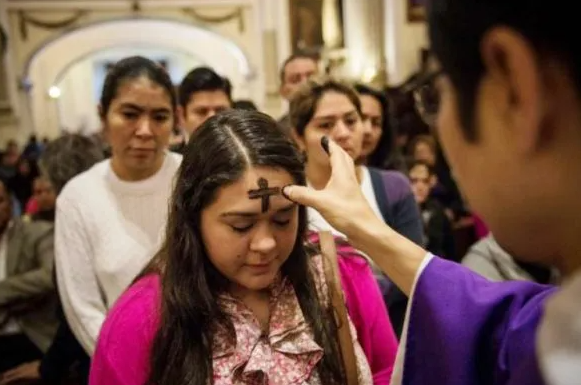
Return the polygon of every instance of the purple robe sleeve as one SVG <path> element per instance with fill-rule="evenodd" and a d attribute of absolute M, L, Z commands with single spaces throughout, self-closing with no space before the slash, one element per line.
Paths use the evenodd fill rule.
<path fill-rule="evenodd" d="M 457 264 L 434 257 L 427 265 L 416 281 L 407 317 L 407 329 L 402 342 L 403 374 L 401 383 L 405 385 L 434 384 L 460 385 L 543 384 L 539 371 L 535 351 L 535 339 L 537 326 L 540 320 L 544 302 L 557 288 L 522 281 L 504 282 L 491 282 Z"/>

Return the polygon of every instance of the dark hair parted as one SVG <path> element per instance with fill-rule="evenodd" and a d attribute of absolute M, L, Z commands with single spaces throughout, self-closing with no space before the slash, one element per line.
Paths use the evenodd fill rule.
<path fill-rule="evenodd" d="M 101 117 L 106 116 L 109 110 L 111 104 L 117 95 L 118 89 L 124 82 L 137 79 L 143 77 L 160 86 L 167 92 L 171 100 L 172 110 L 175 110 L 177 106 L 177 99 L 174 90 L 173 84 L 166 70 L 154 61 L 140 56 L 133 56 L 121 60 L 114 64 L 108 72 L 104 82 L 103 88 L 100 100 L 101 113 Z"/>
<path fill-rule="evenodd" d="M 439 0 L 428 2 L 429 35 L 433 52 L 456 90 L 461 124 L 465 137 L 472 141 L 477 139 L 477 133 L 474 124 L 474 113 L 476 93 L 484 71 L 484 66 L 481 54 L 481 42 L 486 33 L 492 28 L 499 26 L 511 28 L 528 40 L 537 52 L 538 60 L 557 59 L 567 67 L 578 92 L 581 92 L 581 44 L 577 36 L 578 15 L 574 12 L 564 10 L 565 1 L 549 2 L 542 0 Z"/>
<path fill-rule="evenodd" d="M 345 95 L 353 104 L 360 117 L 362 116 L 361 102 L 357 91 L 351 86 L 344 82 L 327 77 L 311 78 L 301 86 L 293 96 L 290 102 L 289 116 L 291 125 L 298 135 L 302 137 L 308 124 L 315 114 L 320 99 L 328 92 L 334 92 Z"/>
<path fill-rule="evenodd" d="M 178 89 L 178 97 L 180 105 L 185 108 L 190 101 L 193 94 L 203 91 L 223 91 L 227 96 L 230 101 L 232 101 L 231 90 L 232 89 L 230 81 L 226 78 L 221 76 L 209 67 L 197 67 L 190 71 L 183 79 Z"/>
<path fill-rule="evenodd" d="M 269 116 L 259 112 L 243 110 L 230 110 L 209 119 L 194 133 L 185 150 L 172 199 L 164 244 L 152 263 L 151 269 L 162 276 L 161 321 L 151 351 L 149 385 L 204 385 L 212 383 L 212 342 L 216 328 L 226 328 L 233 338 L 235 334 L 231 321 L 218 304 L 218 295 L 227 290 L 228 282 L 212 264 L 207 255 L 201 236 L 201 212 L 215 200 L 220 189 L 238 181 L 248 168 L 257 166 L 274 168 L 288 172 L 296 184 L 305 185 L 305 177 L 300 155 L 295 147 L 279 129 L 276 122 Z M 280 271 L 292 283 L 305 318 L 313 331 L 315 340 L 324 350 L 324 357 L 317 367 L 325 384 L 343 383 L 344 375 L 340 352 L 336 337 L 336 327 L 330 306 L 324 306 L 318 297 L 309 254 L 303 244 L 307 227 L 306 209 L 302 206 L 299 210 L 298 232 L 293 250 Z"/>
<path fill-rule="evenodd" d="M 104 159 L 104 152 L 101 146 L 93 140 L 84 136 L 77 134 L 66 134 L 50 142 L 43 152 L 39 161 L 39 165 L 41 169 L 51 182 L 58 195 L 66 183 L 75 176 L 87 170 L 96 163 Z"/>
<path fill-rule="evenodd" d="M 380 139 L 375 149 L 367 158 L 367 165 L 372 167 L 381 168 L 388 168 L 392 165 L 389 164 L 390 158 L 393 152 L 396 151 L 395 144 L 395 133 L 390 122 L 389 105 L 388 99 L 384 93 L 367 85 L 361 84 L 356 84 L 355 89 L 361 96 L 365 95 L 370 96 L 377 100 L 381 104 L 382 122 L 382 131 Z"/>

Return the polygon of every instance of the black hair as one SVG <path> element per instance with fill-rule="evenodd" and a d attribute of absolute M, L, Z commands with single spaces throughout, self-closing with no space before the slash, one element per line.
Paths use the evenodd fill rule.
<path fill-rule="evenodd" d="M 235 109 L 258 111 L 258 109 L 254 102 L 250 100 L 242 99 L 243 100 L 238 100 L 233 102 L 232 107 Z"/>
<path fill-rule="evenodd" d="M 134 56 L 120 60 L 111 67 L 106 76 L 100 100 L 101 112 L 102 117 L 106 116 L 113 100 L 117 95 L 118 89 L 125 81 L 132 80 L 142 77 L 145 77 L 154 83 L 164 88 L 171 100 L 172 110 L 176 110 L 177 102 L 172 82 L 166 70 L 161 66 L 152 60 L 139 56 Z"/>
<path fill-rule="evenodd" d="M 380 139 L 375 149 L 367 158 L 367 165 L 371 167 L 382 168 L 389 168 L 390 159 L 396 149 L 395 146 L 395 132 L 391 124 L 390 117 L 389 101 L 384 93 L 369 86 L 362 84 L 356 84 L 355 87 L 356 91 L 361 95 L 367 95 L 372 97 L 380 103 L 382 115 L 382 131 Z"/>
<path fill-rule="evenodd" d="M 467 139 L 476 140 L 477 136 L 474 125 L 474 109 L 476 93 L 484 71 L 484 66 L 479 48 L 483 37 L 492 27 L 501 26 L 511 28 L 526 38 L 536 50 L 539 57 L 549 57 L 561 59 L 563 63 L 567 65 L 578 91 L 581 90 L 581 43 L 578 38 L 578 17 L 564 1 L 548 2 L 544 0 L 440 0 L 428 2 L 429 35 L 433 52 L 456 90 L 462 128 Z"/>
<path fill-rule="evenodd" d="M 190 101 L 193 94 L 202 91 L 223 91 L 227 96 L 230 101 L 232 101 L 232 89 L 230 81 L 226 77 L 222 77 L 209 67 L 197 67 L 190 71 L 184 78 L 178 88 L 178 97 L 180 105 L 185 108 Z"/>

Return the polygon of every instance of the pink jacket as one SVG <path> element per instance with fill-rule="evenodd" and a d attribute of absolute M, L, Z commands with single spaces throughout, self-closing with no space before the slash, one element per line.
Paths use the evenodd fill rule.
<path fill-rule="evenodd" d="M 96 351 L 93 357 L 90 378 L 90 385 L 144 385 L 149 371 L 149 357 L 152 342 L 158 327 L 159 308 L 161 288 L 159 276 L 151 275 L 140 280 L 126 291 L 110 312 L 101 330 Z M 388 317 L 386 309 L 376 282 L 366 261 L 358 257 L 344 257 L 339 259 L 339 267 L 348 310 L 357 332 L 359 341 L 369 362 L 375 385 L 389 384 L 393 368 L 397 347 L 396 339 Z"/>

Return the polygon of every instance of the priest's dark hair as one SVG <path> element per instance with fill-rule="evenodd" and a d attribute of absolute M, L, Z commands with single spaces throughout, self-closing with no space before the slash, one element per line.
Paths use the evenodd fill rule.
<path fill-rule="evenodd" d="M 201 235 L 201 212 L 214 201 L 220 189 L 240 179 L 249 167 L 269 167 L 288 172 L 296 184 L 305 185 L 304 169 L 300 154 L 292 143 L 279 129 L 276 122 L 265 113 L 243 110 L 230 110 L 209 119 L 196 131 L 186 147 L 169 210 L 169 218 L 164 244 L 148 269 L 161 275 L 162 283 L 161 306 L 161 321 L 152 346 L 148 385 L 205 385 L 212 382 L 212 340 L 217 327 L 226 329 L 232 338 L 236 335 L 231 320 L 218 304 L 218 296 L 228 288 L 228 281 L 213 265 L 209 259 Z M 300 206 L 296 240 L 292 252 L 281 268 L 281 274 L 289 279 L 295 290 L 301 310 L 314 335 L 314 340 L 324 349 L 324 356 L 317 366 L 324 384 L 343 384 L 345 378 L 336 332 L 337 328 L 330 305 L 323 304 L 317 294 L 314 273 L 311 269 L 310 254 L 304 245 L 307 226 L 306 209 Z"/>
<path fill-rule="evenodd" d="M 483 38 L 491 28 L 500 26 L 512 29 L 526 38 L 536 52 L 540 65 L 549 64 L 549 60 L 555 59 L 568 70 L 578 92 L 581 92 L 581 42 L 578 37 L 578 15 L 572 8 L 574 3 L 559 0 L 551 2 L 540 0 L 433 0 L 428 2 L 429 35 L 433 52 L 456 90 L 462 128 L 468 140 L 477 140 L 474 124 L 474 114 L 476 93 L 484 72 L 484 66 L 481 53 L 481 43 Z"/>

